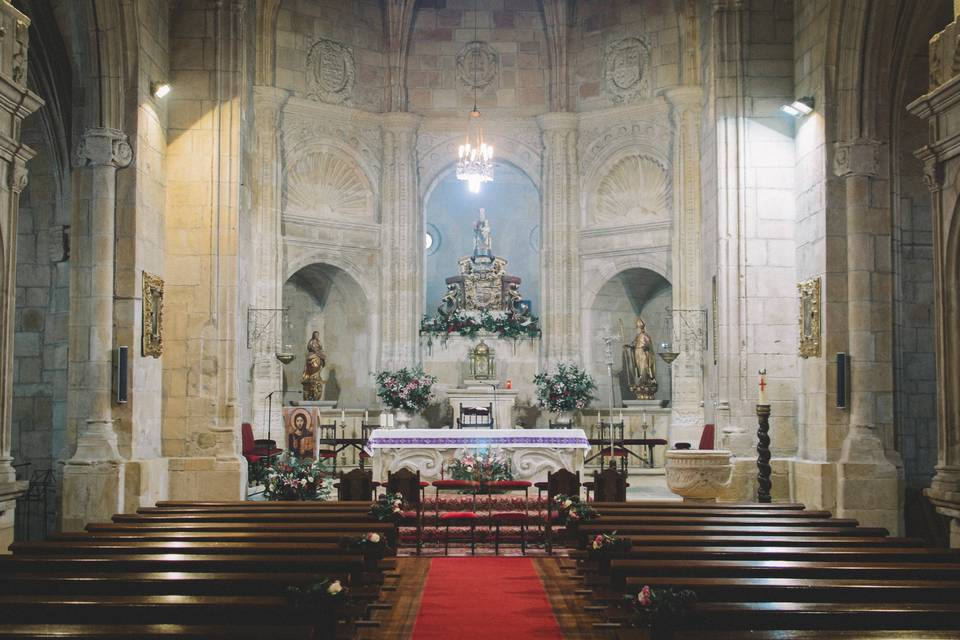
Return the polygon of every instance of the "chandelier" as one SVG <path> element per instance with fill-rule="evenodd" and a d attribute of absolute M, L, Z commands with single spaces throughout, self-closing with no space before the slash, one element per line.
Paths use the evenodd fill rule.
<path fill-rule="evenodd" d="M 470 193 L 479 193 L 481 183 L 493 181 L 493 147 L 484 142 L 480 118 L 480 113 L 477 107 L 477 93 L 479 84 L 478 75 L 481 52 L 479 45 L 477 23 L 477 2 L 474 11 L 475 23 L 474 27 L 475 33 L 472 55 L 474 78 L 473 86 L 474 96 L 473 108 L 469 115 L 466 140 L 458 149 L 458 158 L 456 168 L 456 179 L 467 181 Z"/>

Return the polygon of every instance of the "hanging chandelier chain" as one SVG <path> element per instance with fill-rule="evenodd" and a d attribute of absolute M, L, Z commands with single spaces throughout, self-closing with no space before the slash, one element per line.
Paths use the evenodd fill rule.
<path fill-rule="evenodd" d="M 474 104 L 468 120 L 467 134 L 465 144 L 459 146 L 456 168 L 456 175 L 459 180 L 467 181 L 470 191 L 474 193 L 479 192 L 481 183 L 492 181 L 493 177 L 493 147 L 484 142 L 479 118 L 480 114 L 478 109 L 479 69 L 482 53 L 479 38 L 479 11 L 478 0 L 474 0 L 474 41 L 470 43 L 473 68 L 473 90 Z"/>

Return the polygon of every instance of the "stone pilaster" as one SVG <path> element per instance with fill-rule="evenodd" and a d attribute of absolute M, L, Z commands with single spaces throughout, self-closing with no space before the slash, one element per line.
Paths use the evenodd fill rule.
<path fill-rule="evenodd" d="M 860 139 L 836 143 L 834 157 L 834 173 L 844 180 L 846 189 L 846 235 L 848 318 L 848 342 L 851 358 L 851 383 L 849 427 L 841 448 L 837 472 L 837 516 L 855 518 L 866 526 L 883 526 L 895 534 L 901 531 L 902 470 L 889 457 L 899 460 L 891 445 L 889 453 L 884 442 L 892 442 L 892 324 L 876 322 L 878 318 L 889 318 L 892 305 L 892 279 L 889 260 L 878 259 L 889 246 L 889 210 L 875 194 L 881 145 L 873 140 Z"/>
<path fill-rule="evenodd" d="M 77 427 L 77 446 L 73 457 L 64 465 L 62 523 L 63 530 L 80 530 L 87 521 L 108 519 L 114 513 L 122 511 L 124 496 L 124 462 L 118 451 L 113 414 L 112 392 L 114 291 L 115 227 L 117 200 L 117 171 L 130 165 L 133 156 L 126 133 L 112 128 L 97 127 L 84 130 L 77 148 L 77 163 L 88 170 L 90 189 L 86 212 L 80 216 L 75 235 L 84 239 L 76 243 L 75 266 L 72 270 L 70 328 L 72 349 L 70 355 L 70 390 L 78 417 L 85 421 Z"/>
<path fill-rule="evenodd" d="M 381 223 L 383 246 L 381 269 L 382 290 L 380 367 L 395 368 L 415 364 L 419 353 L 418 343 L 419 318 L 422 313 L 423 287 L 423 252 L 424 223 L 420 212 L 416 152 L 416 138 L 420 120 L 419 116 L 404 112 L 392 112 L 383 116 L 383 171 L 381 181 Z"/>
<path fill-rule="evenodd" d="M 551 367 L 561 361 L 580 362 L 579 293 L 579 228 L 577 216 L 579 197 L 579 182 L 577 152 L 577 115 L 572 113 L 558 112 L 541 115 L 538 119 L 543 138 L 542 183 L 542 228 L 541 273 L 543 297 L 542 306 L 545 312 L 542 318 L 543 338 L 541 354 L 547 366 Z"/>
<path fill-rule="evenodd" d="M 703 399 L 703 337 L 706 330 L 701 289 L 701 255 L 700 146 L 701 88 L 692 86 L 682 86 L 667 90 L 665 96 L 671 104 L 675 136 L 673 164 L 674 168 L 674 198 L 676 213 L 672 247 L 673 303 L 673 340 L 680 355 L 672 366 L 671 440 L 697 442 L 704 422 Z"/>
<path fill-rule="evenodd" d="M 950 547 L 960 548 L 960 321 L 960 213 L 957 208 L 960 201 L 960 103 L 960 74 L 955 71 L 954 62 L 959 49 L 960 21 L 955 21 L 930 40 L 930 70 L 931 90 L 907 107 L 915 115 L 929 121 L 930 138 L 927 145 L 916 153 L 925 164 L 925 181 L 931 192 L 933 228 L 934 310 L 936 337 L 938 440 L 938 460 L 935 477 L 925 493 L 939 512 L 951 518 Z"/>
<path fill-rule="evenodd" d="M 44 103 L 26 87 L 28 56 L 28 39 L 29 19 L 5 0 L 0 5 L 0 45 L 3 53 L 0 57 L 0 144 L 0 219 L 0 553 L 5 553 L 13 539 L 16 499 L 26 488 L 26 482 L 17 482 L 11 454 L 11 415 L 14 342 L 14 317 L 17 261 L 16 252 L 20 194 L 27 184 L 26 163 L 35 155 L 32 150 L 21 143 L 21 126 L 23 119 L 41 107 Z"/>

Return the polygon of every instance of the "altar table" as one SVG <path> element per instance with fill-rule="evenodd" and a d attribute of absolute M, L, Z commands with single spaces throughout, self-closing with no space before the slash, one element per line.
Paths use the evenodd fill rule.
<path fill-rule="evenodd" d="M 375 481 L 386 481 L 387 473 L 406 468 L 421 472 L 421 480 L 430 481 L 441 479 L 441 467 L 447 467 L 462 451 L 488 448 L 500 451 L 509 462 L 515 480 L 546 481 L 547 473 L 564 468 L 572 472 L 583 471 L 584 455 L 591 447 L 583 429 L 377 429 L 371 433 L 366 448 L 371 457 Z"/>

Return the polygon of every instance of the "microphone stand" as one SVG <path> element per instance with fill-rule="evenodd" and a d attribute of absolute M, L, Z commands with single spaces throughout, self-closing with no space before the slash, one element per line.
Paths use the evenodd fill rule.
<path fill-rule="evenodd" d="M 491 413 L 491 429 L 497 429 L 496 422 L 494 416 L 498 409 L 497 402 L 497 395 L 496 395 L 499 382 L 495 382 L 489 386 L 493 387 L 492 388 L 493 398 L 493 403 Z"/>

